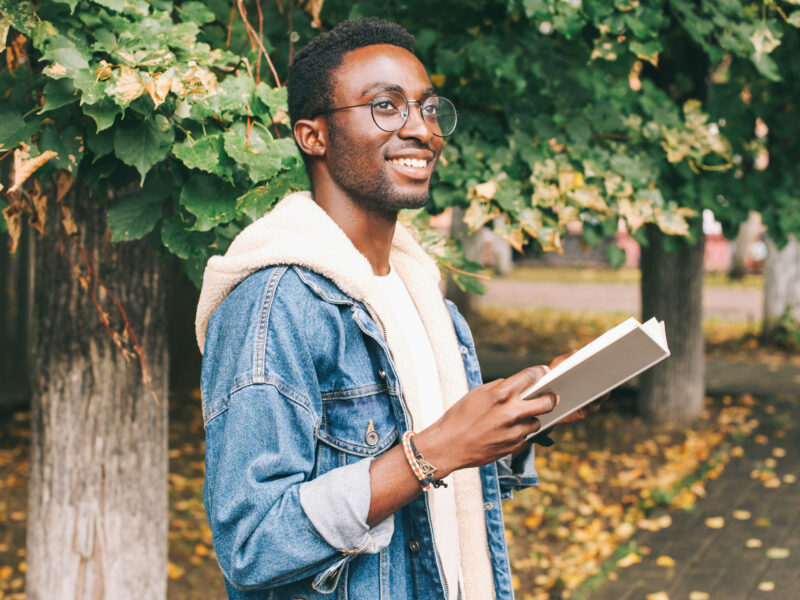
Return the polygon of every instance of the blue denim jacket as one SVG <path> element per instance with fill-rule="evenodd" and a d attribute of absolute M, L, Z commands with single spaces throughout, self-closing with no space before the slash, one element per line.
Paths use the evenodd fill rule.
<path fill-rule="evenodd" d="M 355 473 L 369 467 L 369 461 L 389 449 L 409 426 L 409 418 L 390 354 L 379 328 L 366 309 L 323 276 L 297 266 L 274 266 L 255 272 L 236 287 L 210 317 L 206 333 L 202 377 L 203 412 L 206 431 L 206 475 L 204 499 L 217 557 L 231 599 L 288 600 L 336 599 L 361 600 L 441 600 L 447 597 L 424 494 L 371 530 L 365 525 L 366 513 L 354 516 L 347 494 L 369 495 L 369 490 L 347 490 L 343 473 L 354 472 L 353 486 L 367 480 Z M 488 538 L 497 600 L 514 599 L 500 502 L 512 492 L 537 483 L 532 451 L 516 464 L 501 460 L 480 468 Z M 469 327 L 452 303 L 448 302 L 470 388 L 482 383 Z"/>

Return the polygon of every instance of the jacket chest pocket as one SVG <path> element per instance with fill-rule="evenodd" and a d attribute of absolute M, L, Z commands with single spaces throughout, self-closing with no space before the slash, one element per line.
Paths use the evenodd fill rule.
<path fill-rule="evenodd" d="M 389 448 L 397 438 L 397 430 L 389 396 L 386 387 L 377 385 L 351 390 L 324 392 L 321 397 L 323 410 L 319 433 L 319 439 L 326 444 L 346 453 L 360 457 L 374 456 Z"/>

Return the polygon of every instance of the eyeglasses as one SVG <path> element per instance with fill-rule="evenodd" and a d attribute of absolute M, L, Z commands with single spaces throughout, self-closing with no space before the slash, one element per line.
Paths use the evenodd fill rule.
<path fill-rule="evenodd" d="M 399 131 L 407 122 L 409 115 L 409 103 L 418 103 L 421 116 L 433 134 L 439 137 L 444 137 L 453 133 L 457 122 L 457 112 L 452 102 L 445 98 L 438 96 L 432 96 L 423 101 L 415 100 L 408 100 L 400 91 L 384 91 L 377 94 L 370 102 L 348 106 L 330 108 L 314 114 L 312 118 L 335 111 L 365 106 L 370 106 L 373 120 L 378 128 L 387 132 Z"/>

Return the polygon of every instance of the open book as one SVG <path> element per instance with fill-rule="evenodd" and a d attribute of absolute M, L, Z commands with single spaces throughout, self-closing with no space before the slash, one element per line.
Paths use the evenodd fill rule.
<path fill-rule="evenodd" d="M 659 362 L 670 356 L 663 322 L 652 318 L 643 325 L 632 317 L 609 330 L 573 354 L 545 375 L 522 394 L 526 399 L 552 392 L 560 396 L 559 404 L 549 413 L 538 416 L 542 426 L 537 433 L 547 429 L 565 417 Z"/>

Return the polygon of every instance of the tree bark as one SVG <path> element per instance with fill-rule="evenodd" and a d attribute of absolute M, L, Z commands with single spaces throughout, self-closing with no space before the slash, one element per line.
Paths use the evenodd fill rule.
<path fill-rule="evenodd" d="M 738 234 L 735 239 L 731 241 L 731 264 L 729 275 L 730 279 L 742 279 L 747 273 L 747 260 L 750 247 L 753 241 L 757 238 L 759 229 L 761 225 L 760 215 L 755 212 L 750 212 L 748 219 L 741 223 Z"/>
<path fill-rule="evenodd" d="M 110 245 L 103 203 L 75 185 L 67 198 L 78 227 L 77 238 L 93 258 L 100 277 L 120 301 L 148 359 L 153 383 L 145 385 L 138 357 L 126 359 L 104 327 L 87 290 L 83 289 L 60 251 L 57 231 L 36 238 L 32 382 L 32 426 L 27 549 L 27 598 L 31 600 L 162 599 L 166 597 L 167 531 L 167 364 L 164 299 L 158 263 L 146 241 Z M 115 324 L 122 322 L 104 290 L 97 289 L 97 300 Z"/>
<path fill-rule="evenodd" d="M 764 336 L 768 338 L 775 334 L 786 317 L 800 323 L 800 243 L 796 237 L 789 235 L 789 241 L 780 251 L 771 239 L 767 240 L 768 252 L 764 267 L 765 283 L 765 309 L 763 329 Z"/>
<path fill-rule="evenodd" d="M 704 242 L 703 235 L 695 246 L 682 248 L 679 252 L 669 253 L 664 248 L 664 236 L 656 227 L 648 226 L 649 245 L 641 249 L 641 291 L 643 321 L 654 316 L 665 322 L 671 357 L 642 374 L 640 381 L 639 408 L 645 417 L 656 423 L 672 422 L 685 423 L 697 418 L 702 411 L 705 393 L 704 376 L 704 344 L 702 326 L 702 293 Z"/>

